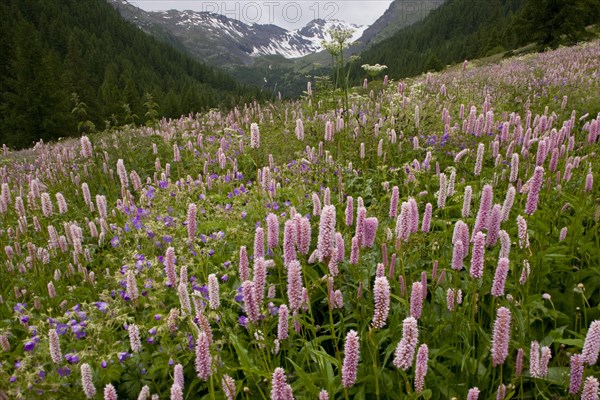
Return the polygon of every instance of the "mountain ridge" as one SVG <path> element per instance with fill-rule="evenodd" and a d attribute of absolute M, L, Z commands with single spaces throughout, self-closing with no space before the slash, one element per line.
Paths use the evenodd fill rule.
<path fill-rule="evenodd" d="M 356 30 L 352 40 L 357 40 L 367 27 L 342 21 L 317 19 L 311 21 L 301 28 L 293 30 L 288 30 L 272 24 L 251 24 L 219 14 L 206 11 L 183 10 L 147 11 L 138 8 L 124 0 L 106 0 L 119 11 L 124 18 L 132 22 L 147 32 L 153 34 L 161 28 L 180 41 L 190 53 L 210 63 L 217 64 L 252 65 L 257 57 L 276 55 L 280 55 L 288 59 L 300 58 L 323 50 L 321 42 L 329 39 L 328 30 L 334 28 L 348 28 Z"/>

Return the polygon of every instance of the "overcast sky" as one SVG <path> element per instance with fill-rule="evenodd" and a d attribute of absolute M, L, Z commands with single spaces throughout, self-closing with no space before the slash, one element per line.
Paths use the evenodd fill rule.
<path fill-rule="evenodd" d="M 370 25 L 385 12 L 393 0 L 339 0 L 335 1 L 313 0 L 259 0 L 255 1 L 245 0 L 238 1 L 228 0 L 128 0 L 131 4 L 148 11 L 155 11 L 172 9 L 183 10 L 209 11 L 219 13 L 242 21 L 249 24 L 256 23 L 266 24 L 271 23 L 289 29 L 296 29 L 302 27 L 315 18 L 329 19 L 336 19 L 362 25 Z"/>

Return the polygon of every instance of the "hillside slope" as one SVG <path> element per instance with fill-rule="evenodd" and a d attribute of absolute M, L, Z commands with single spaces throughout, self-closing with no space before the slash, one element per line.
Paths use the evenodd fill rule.
<path fill-rule="evenodd" d="M 417 2 L 410 0 L 394 0 L 384 14 L 365 30 L 360 39 L 363 45 L 376 43 L 389 37 L 399 30 L 422 20 L 431 12 L 441 6 L 445 0 L 424 0 Z"/>
<path fill-rule="evenodd" d="M 361 54 L 362 62 L 370 64 L 380 63 L 388 66 L 388 75 L 395 77 L 413 76 L 426 71 L 439 70 L 449 64 L 459 63 L 466 59 L 474 59 L 505 52 L 529 43 L 537 43 L 540 49 L 554 48 L 561 44 L 573 44 L 588 37 L 585 31 L 586 25 L 600 21 L 600 2 L 596 0 L 487 0 L 483 1 L 457 0 L 447 0 L 423 20 L 399 31 L 389 38 L 372 46 Z"/>
<path fill-rule="evenodd" d="M 449 0 L 440 7 L 431 13 L 424 20 L 397 32 L 389 38 L 371 47 L 361 54 L 362 62 L 372 64 L 380 63 L 388 66 L 387 72 L 392 76 L 411 76 L 430 69 L 437 70 L 448 64 L 454 63 L 499 51 L 503 44 L 513 40 L 507 29 L 514 14 L 522 5 L 523 0 L 490 0 L 473 2 L 468 0 Z"/>
<path fill-rule="evenodd" d="M 222 105 L 230 105 L 261 95 L 259 91 L 241 86 L 229 76 L 199 63 L 166 43 L 160 43 L 124 20 L 104 0 L 88 0 L 84 2 L 72 0 L 8 0 L 0 3 L 0 52 L 3 56 L 0 64 L 0 143 L 18 147 L 26 146 L 39 139 L 47 140 L 76 134 L 78 122 L 91 121 L 86 126 L 90 131 L 92 124 L 99 129 L 106 126 L 146 120 L 145 93 L 151 93 L 158 106 L 158 116 L 177 117 L 184 114 Z M 79 98 L 78 116 L 71 112 L 76 105 L 73 94 Z"/>

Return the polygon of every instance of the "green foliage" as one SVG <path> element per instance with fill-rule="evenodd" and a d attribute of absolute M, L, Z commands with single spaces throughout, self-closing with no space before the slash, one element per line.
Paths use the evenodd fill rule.
<path fill-rule="evenodd" d="M 590 37 L 590 34 L 586 32 L 586 26 L 600 21 L 600 3 L 596 0 L 527 0 L 515 19 L 514 28 L 519 36 L 519 43 L 524 44 L 530 42 L 536 42 L 540 48 L 555 48 L 560 44 L 573 44 Z"/>

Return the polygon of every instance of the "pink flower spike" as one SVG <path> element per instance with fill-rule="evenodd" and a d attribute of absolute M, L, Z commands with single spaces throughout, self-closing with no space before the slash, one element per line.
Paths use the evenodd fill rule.
<path fill-rule="evenodd" d="M 323 262 L 325 258 L 328 258 L 334 255 L 335 242 L 336 210 L 334 205 L 328 205 L 323 208 L 321 215 L 319 226 L 319 233 L 317 247 L 319 261 Z"/>
<path fill-rule="evenodd" d="M 491 352 L 492 358 L 492 365 L 495 367 L 504 363 L 508 355 L 508 351 L 510 336 L 511 313 L 506 307 L 500 307 L 497 312 L 496 322 L 495 320 L 492 342 L 492 348 Z"/>
<path fill-rule="evenodd" d="M 359 245 L 358 240 L 356 236 L 354 236 L 351 241 L 352 244 L 351 249 L 351 253 L 349 263 L 352 265 L 357 265 L 358 263 L 360 248 L 359 250 Z"/>
<path fill-rule="evenodd" d="M 218 279 L 215 274 L 210 274 L 208 278 L 209 305 L 212 310 L 218 309 L 220 305 L 220 296 Z M 183 389 L 183 385 L 182 386 Z"/>
<path fill-rule="evenodd" d="M 519 246 L 521 249 L 524 248 L 528 248 L 530 243 L 529 244 L 528 232 L 527 223 L 525 219 L 521 216 L 519 215 L 516 220 L 517 224 L 519 241 Z"/>
<path fill-rule="evenodd" d="M 599 356 L 600 348 L 600 320 L 594 320 L 591 324 L 586 336 L 582 353 L 582 358 L 584 363 L 590 366 L 596 364 Z"/>
<path fill-rule="evenodd" d="M 438 198 L 437 207 L 442 210 L 445 206 L 446 199 L 447 195 L 447 186 L 446 175 L 442 172 L 439 176 L 439 186 L 440 186 L 438 194 Z"/>
<path fill-rule="evenodd" d="M 342 384 L 344 388 L 352 387 L 355 383 L 357 376 L 357 371 L 360 351 L 359 350 L 359 338 L 356 331 L 350 330 L 346 336 L 344 350 L 344 357 L 342 369 Z"/>
<path fill-rule="evenodd" d="M 271 400 L 292 400 L 294 399 L 291 387 L 287 382 L 287 381 L 284 369 L 277 367 L 272 376 L 272 382 L 271 397 L 270 395 Z"/>
<path fill-rule="evenodd" d="M 404 318 L 403 325 L 402 338 L 398 344 L 395 353 L 393 363 L 398 369 L 406 370 L 411 367 L 414 357 L 415 350 L 418 343 L 418 324 L 416 319 L 412 317 Z"/>
<path fill-rule="evenodd" d="M 247 254 L 247 251 L 245 246 L 241 246 L 240 248 L 239 255 L 239 274 L 241 282 L 245 281 L 249 279 L 249 262 Z"/>
<path fill-rule="evenodd" d="M 464 191 L 463 202 L 462 212 L 461 214 L 463 218 L 466 218 L 470 216 L 470 211 L 472 195 L 472 187 L 470 186 L 466 186 Z"/>
<path fill-rule="evenodd" d="M 548 368 L 549 362 L 552 357 L 551 351 L 550 347 L 546 346 L 545 346 L 541 348 L 540 367 L 540 373 L 541 377 L 546 378 L 548 374 Z"/>
<path fill-rule="evenodd" d="M 524 352 L 523 348 L 519 348 L 517 353 L 515 369 L 515 376 L 519 377 L 522 375 L 523 365 L 523 358 Z"/>
<path fill-rule="evenodd" d="M 262 305 L 264 298 L 266 287 L 266 280 L 267 274 L 266 267 L 267 269 L 266 261 L 262 258 L 258 258 L 254 260 L 254 266 L 253 270 L 254 280 L 255 300 L 259 308 Z"/>
<path fill-rule="evenodd" d="M 374 243 L 375 238 L 378 225 L 378 219 L 375 217 L 365 218 L 365 223 L 364 246 L 367 248 L 372 248 Z"/>
<path fill-rule="evenodd" d="M 541 378 L 540 367 L 540 349 L 538 341 L 532 341 L 530 348 L 530 376 L 534 378 Z"/>
<path fill-rule="evenodd" d="M 278 333 L 277 338 L 281 341 L 287 339 L 289 331 L 288 318 L 289 320 L 289 311 L 286 305 L 282 304 L 279 308 L 278 323 Z"/>
<path fill-rule="evenodd" d="M 283 254 L 284 266 L 288 266 L 291 261 L 296 260 L 296 251 L 294 243 L 294 238 L 296 231 L 296 225 L 295 221 L 291 220 L 286 220 L 284 227 L 284 233 Z"/>
<path fill-rule="evenodd" d="M 228 400 L 235 400 L 236 395 L 237 391 L 234 379 L 229 376 L 230 375 L 224 374 L 222 380 L 222 384 L 223 392 L 224 392 L 227 399 Z"/>
<path fill-rule="evenodd" d="M 421 282 L 414 282 L 412 286 L 410 304 L 410 315 L 416 319 L 420 318 L 422 312 L 423 296 L 423 292 L 424 288 Z"/>
<path fill-rule="evenodd" d="M 593 187 L 593 176 L 591 172 L 586 175 L 585 186 L 585 192 L 591 192 Z"/>
<path fill-rule="evenodd" d="M 322 212 L 321 206 L 321 202 L 319 197 L 316 192 L 315 194 L 313 191 L 312 195 L 313 207 L 313 216 L 317 216 L 321 214 Z"/>
<path fill-rule="evenodd" d="M 300 263 L 297 261 L 292 261 L 289 266 L 288 270 L 287 291 L 289 304 L 292 311 L 296 311 L 300 308 L 302 301 L 302 287 L 303 283 L 302 276 L 302 269 Z"/>
<path fill-rule="evenodd" d="M 128 331 L 132 352 L 137 353 L 141 351 L 142 347 L 139 329 L 137 325 L 133 324 L 132 324 L 128 326 Z"/>
<path fill-rule="evenodd" d="M 264 231 L 261 227 L 257 227 L 255 232 L 254 247 L 254 259 L 259 258 L 264 258 Z"/>
<path fill-rule="evenodd" d="M 599 383 L 598 379 L 592 376 L 588 376 L 585 381 L 584 386 L 582 393 L 581 400 L 598 400 L 599 398 L 598 391 L 599 393 Z"/>
<path fill-rule="evenodd" d="M 367 211 L 365 207 L 360 206 L 358 207 L 356 224 L 355 237 L 357 238 L 359 246 L 363 246 L 365 230 L 365 225 L 366 215 Z"/>
<path fill-rule="evenodd" d="M 570 377 L 569 394 L 576 395 L 579 391 L 581 387 L 583 376 L 584 370 L 584 366 L 582 356 L 579 354 L 575 354 L 570 357 L 570 366 L 571 368 L 570 373 Z"/>
<path fill-rule="evenodd" d="M 182 388 L 183 390 L 185 381 L 184 378 L 183 365 L 181 364 L 176 364 L 174 368 L 174 383 L 175 383 L 180 386 L 181 390 Z"/>
<path fill-rule="evenodd" d="M 419 229 L 419 214 L 418 205 L 415 199 L 413 198 L 409 198 L 408 202 L 410 215 L 410 232 L 413 233 L 417 233 Z"/>
<path fill-rule="evenodd" d="M 256 293 L 254 285 L 254 282 L 248 280 L 243 282 L 242 287 L 242 292 L 245 310 L 249 320 L 253 323 L 257 322 L 259 320 L 260 314 L 259 306 L 256 300 Z"/>
<path fill-rule="evenodd" d="M 495 297 L 499 297 L 504 295 L 505 284 L 509 270 L 509 260 L 506 258 L 500 258 L 495 274 L 491 290 L 491 295 Z"/>
<path fill-rule="evenodd" d="M 341 233 L 337 231 L 335 238 L 336 245 L 335 246 L 337 250 L 337 259 L 336 261 L 340 263 L 344 261 L 345 255 L 345 245 L 343 237 Z"/>
<path fill-rule="evenodd" d="M 56 364 L 59 364 L 62 360 L 62 353 L 60 347 L 60 342 L 58 334 L 56 329 L 49 329 L 49 350 L 52 361 Z"/>
<path fill-rule="evenodd" d="M 167 278 L 167 282 L 173 287 L 177 287 L 177 275 L 175 269 L 175 255 L 173 247 L 169 247 L 166 252 L 165 257 L 165 267 Z"/>
<path fill-rule="evenodd" d="M 197 339 L 196 344 L 196 356 L 195 363 L 196 371 L 198 378 L 205 381 L 209 378 L 212 373 L 211 369 L 212 363 L 212 358 L 210 352 L 209 345 L 209 341 L 207 336 L 204 332 L 200 332 Z"/>
<path fill-rule="evenodd" d="M 476 233 L 483 230 L 487 228 L 488 226 L 490 211 L 492 207 L 493 199 L 493 188 L 489 185 L 485 185 L 482 192 L 479 209 L 477 215 L 475 225 L 472 232 L 474 238 Z"/>
<path fill-rule="evenodd" d="M 345 220 L 346 226 L 352 226 L 353 222 L 353 212 L 354 214 L 353 207 L 353 198 L 349 195 L 346 200 L 345 216 Z"/>
<path fill-rule="evenodd" d="M 526 214 L 531 215 L 537 210 L 539 195 L 543 181 L 544 172 L 544 168 L 540 166 L 535 168 L 534 174 L 531 180 L 531 186 L 530 186 L 526 203 L 525 212 Z"/>
<path fill-rule="evenodd" d="M 117 394 L 116 390 L 112 384 L 107 384 L 104 389 L 103 394 L 104 396 L 104 400 L 117 400 Z"/>
<path fill-rule="evenodd" d="M 463 244 L 461 241 L 457 241 L 454 245 L 453 251 L 452 262 L 452 269 L 459 271 L 463 268 Z"/>
<path fill-rule="evenodd" d="M 487 244 L 489 247 L 494 246 L 497 242 L 501 224 L 502 220 L 502 207 L 498 204 L 493 206 L 488 226 Z"/>
<path fill-rule="evenodd" d="M 278 218 L 274 213 L 269 213 L 267 217 L 267 246 L 269 249 L 273 249 L 279 246 L 279 223 Z"/>
<path fill-rule="evenodd" d="M 470 274 L 474 279 L 481 279 L 483 275 L 484 264 L 485 242 L 485 235 L 481 232 L 477 232 L 475 235 L 473 244 Z"/>
<path fill-rule="evenodd" d="M 422 344 L 419 348 L 417 353 L 415 369 L 415 378 L 414 382 L 415 392 L 420 393 L 424 390 L 424 383 L 425 375 L 427 374 L 428 348 L 427 344 Z"/>
<path fill-rule="evenodd" d="M 80 368 L 81 374 L 81 378 L 82 388 L 85 395 L 89 399 L 93 398 L 96 394 L 96 389 L 93 383 L 93 373 L 91 368 L 89 364 L 83 363 Z"/>
<path fill-rule="evenodd" d="M 421 230 L 426 233 L 430 231 L 430 227 L 432 215 L 432 207 L 431 203 L 427 203 L 425 209 L 425 211 L 423 217 Z"/>
<path fill-rule="evenodd" d="M 181 387 L 176 383 L 175 383 L 171 386 L 170 395 L 170 400 L 183 400 L 183 392 Z"/>
<path fill-rule="evenodd" d="M 390 203 L 389 217 L 392 218 L 396 218 L 397 216 L 398 208 L 399 194 L 399 190 L 398 186 L 394 186 L 392 189 Z"/>
<path fill-rule="evenodd" d="M 480 394 L 480 390 L 477 387 L 469 389 L 467 396 L 467 400 L 478 400 L 479 394 Z"/>
<path fill-rule="evenodd" d="M 381 328 L 385 326 L 389 311 L 390 299 L 390 286 L 388 280 L 384 275 L 380 277 L 376 278 L 374 286 L 374 299 L 375 307 L 373 319 L 372 323 L 374 328 Z"/>
<path fill-rule="evenodd" d="M 189 204 L 188 206 L 187 219 L 187 223 L 188 239 L 190 243 L 193 243 L 195 236 L 197 226 L 196 224 L 196 220 L 197 206 L 194 204 Z"/>

